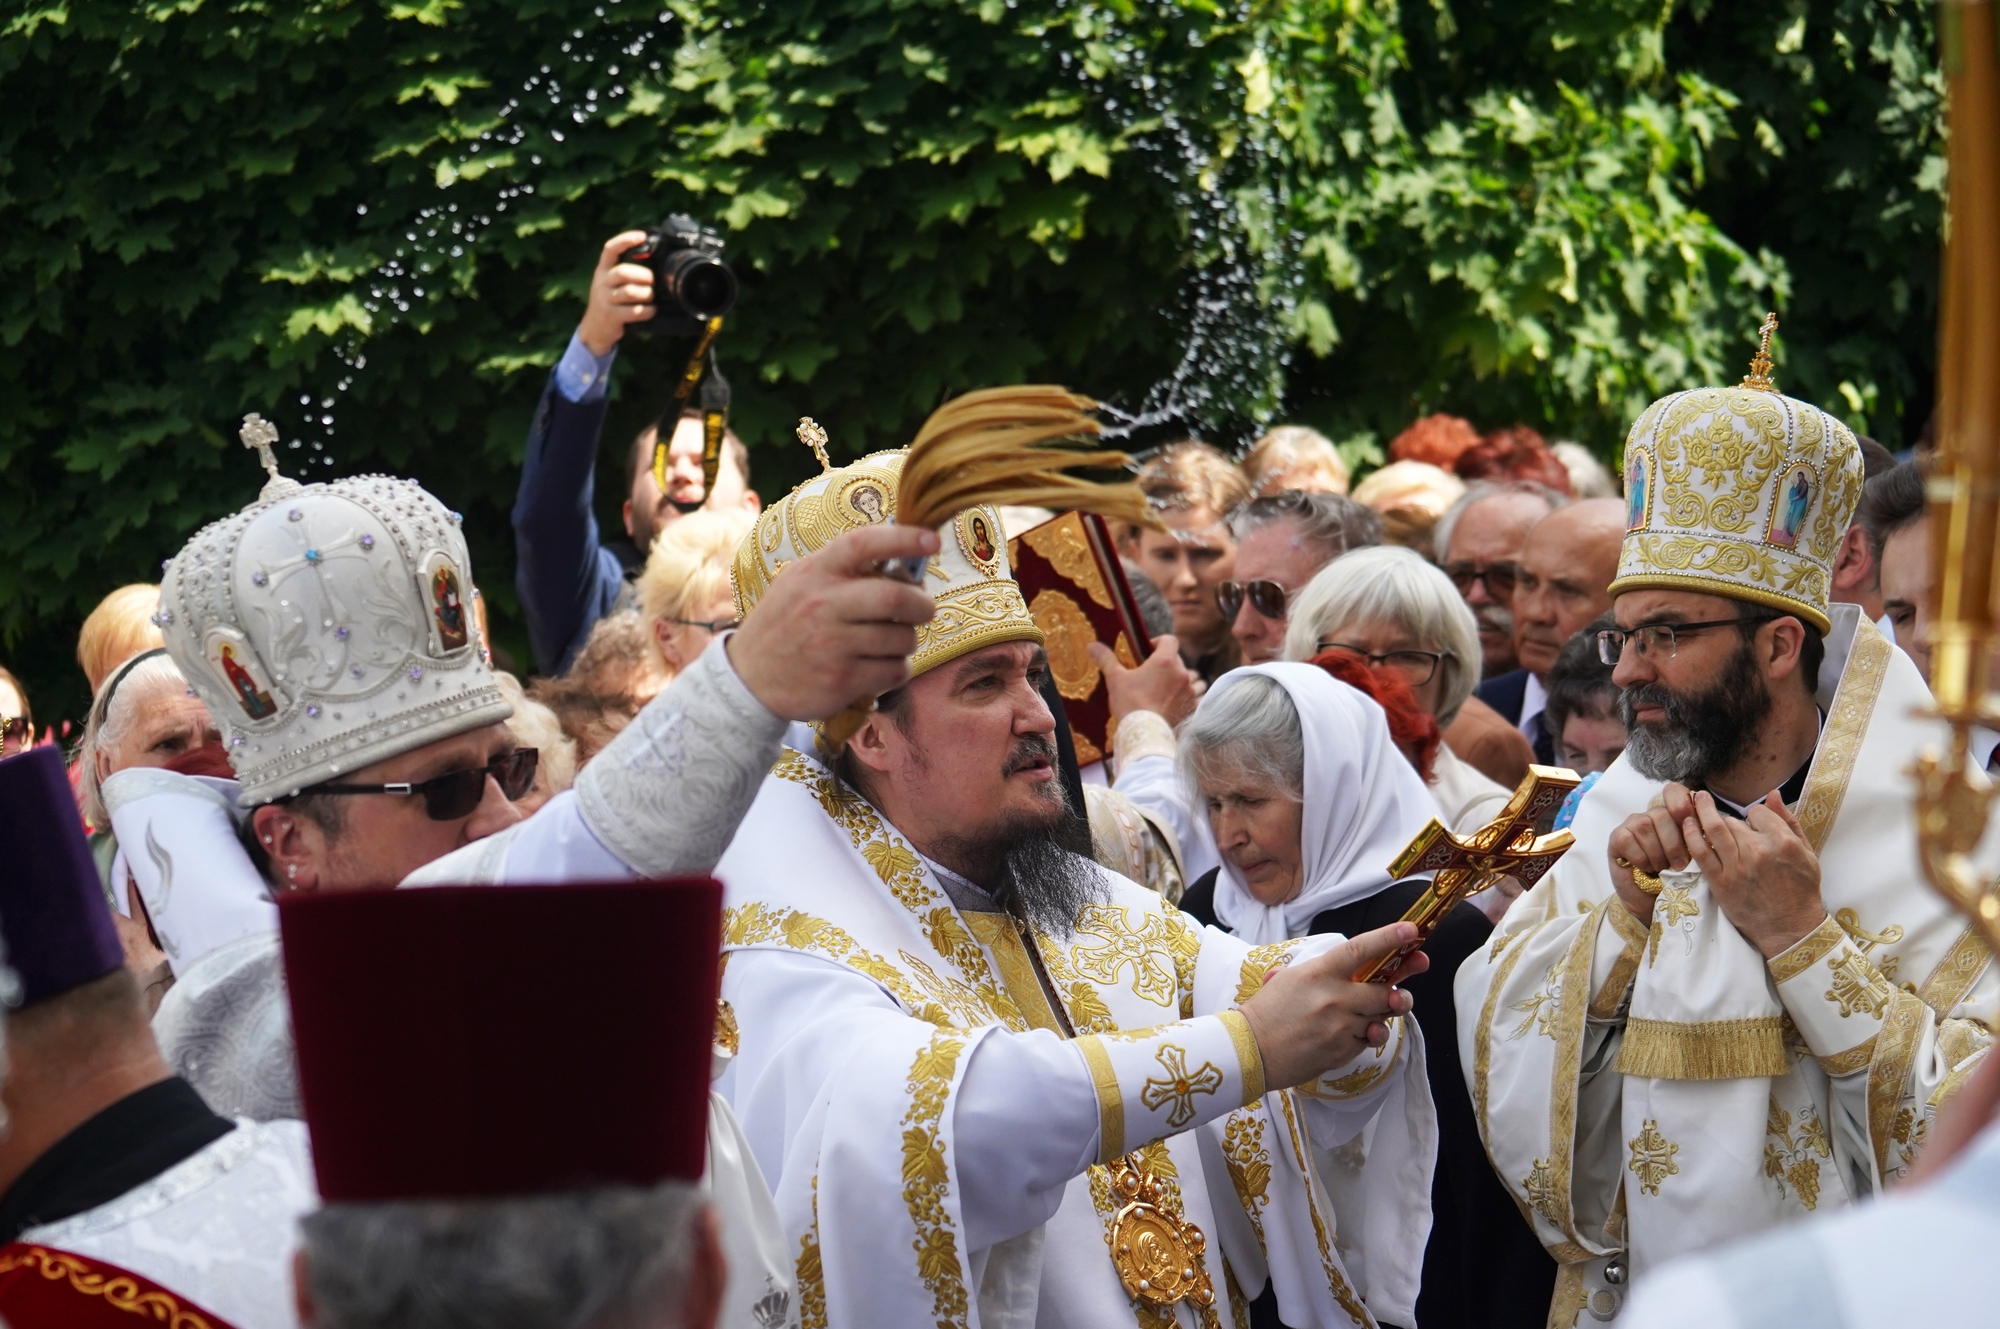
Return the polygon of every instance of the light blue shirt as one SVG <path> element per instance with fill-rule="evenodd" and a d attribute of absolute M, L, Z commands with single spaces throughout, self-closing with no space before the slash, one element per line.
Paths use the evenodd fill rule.
<path fill-rule="evenodd" d="M 556 388 L 567 401 L 579 404 L 595 401 L 604 397 L 607 391 L 611 368 L 617 353 L 616 345 L 602 357 L 595 356 L 581 340 L 580 332 L 574 333 L 555 371 Z"/>

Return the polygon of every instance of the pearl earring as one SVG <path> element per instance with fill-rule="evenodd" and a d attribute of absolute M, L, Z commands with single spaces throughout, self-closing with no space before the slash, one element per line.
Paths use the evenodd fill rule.
<path fill-rule="evenodd" d="M 286 872 L 288 879 L 295 879 L 297 872 L 297 865 L 287 865 Z"/>

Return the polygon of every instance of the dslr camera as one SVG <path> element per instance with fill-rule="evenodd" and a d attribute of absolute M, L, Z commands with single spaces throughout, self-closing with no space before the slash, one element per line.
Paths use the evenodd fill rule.
<path fill-rule="evenodd" d="M 737 279 L 722 257 L 724 243 L 719 234 L 686 215 L 674 213 L 658 226 L 647 229 L 645 240 L 621 254 L 621 261 L 642 264 L 653 270 L 655 315 L 650 319 L 628 325 L 631 331 L 648 330 L 677 335 L 700 335 L 708 319 L 726 314 L 734 306 L 738 291 Z"/>

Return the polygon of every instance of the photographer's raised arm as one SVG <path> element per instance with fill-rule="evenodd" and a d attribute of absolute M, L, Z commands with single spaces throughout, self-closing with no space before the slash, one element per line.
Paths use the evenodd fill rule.
<path fill-rule="evenodd" d="M 518 549 L 517 583 L 538 671 L 552 676 L 564 668 L 597 620 L 612 610 L 626 581 L 620 560 L 602 545 L 593 511 L 594 467 L 607 406 L 606 392 L 617 345 L 629 323 L 652 316 L 653 273 L 646 266 L 619 262 L 619 256 L 646 237 L 643 231 L 626 231 L 606 241 L 598 258 L 583 319 L 546 385 L 532 421 L 512 521 Z"/>

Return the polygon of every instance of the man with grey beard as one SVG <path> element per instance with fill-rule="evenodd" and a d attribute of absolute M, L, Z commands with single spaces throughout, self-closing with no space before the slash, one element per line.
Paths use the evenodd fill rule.
<path fill-rule="evenodd" d="M 1578 805 L 1573 852 L 1508 910 L 1491 945 L 1464 962 L 1454 983 L 1464 1060 L 1491 1159 L 1559 1265 L 1550 1326 L 1615 1320 L 1631 1285 L 1665 1261 L 1879 1193 L 1910 1167 L 1936 1113 L 1981 1057 L 2000 1003 L 2000 985 L 1974 937 L 1921 877 L 1907 772 L 1921 749 L 1943 739 L 1919 670 L 1850 604 L 1828 604 L 1831 571 L 1862 488 L 1861 452 L 1849 430 L 1809 404 L 1777 395 L 1763 357 L 1740 387 L 1681 392 L 1656 403 L 1634 424 L 1625 451 L 1625 534 L 1612 590 L 1614 625 L 1596 634 L 1620 688 L 1628 746 Z"/>
<path fill-rule="evenodd" d="M 1047 630 L 1029 612 L 1000 547 L 978 537 L 998 516 L 974 507 L 941 527 L 943 550 L 923 569 L 938 615 L 919 631 L 909 681 L 855 714 L 853 729 L 796 730 L 714 873 L 725 885 L 723 995 L 739 1041 L 719 1089 L 732 1102 L 772 1190 L 797 1266 L 806 1321 L 834 1327 L 974 1322 L 1008 1326 L 1178 1322 L 1219 1316 L 1231 1296 L 1238 1321 L 1268 1282 L 1286 1324 L 1413 1323 L 1436 1135 L 1421 1042 L 1401 989 L 1352 981 L 1367 956 L 1388 954 L 1415 938 L 1406 922 L 1352 939 L 1308 937 L 1258 947 L 1192 921 L 1147 889 L 1063 848 L 1056 835 L 1067 813 L 1043 683 L 1055 651 L 1083 654 L 1061 613 L 1036 598 Z M 811 480 L 771 509 L 738 554 L 734 579 L 743 612 L 820 539 L 894 511 L 852 497 L 897 495 L 903 455 L 883 452 Z M 1315 1156 L 1349 1145 L 1339 1197 L 1326 1191 Z M 1227 1180 L 1231 1167 L 1255 1167 L 1257 1185 Z M 1393 977 L 1426 967 L 1413 953 Z"/>

